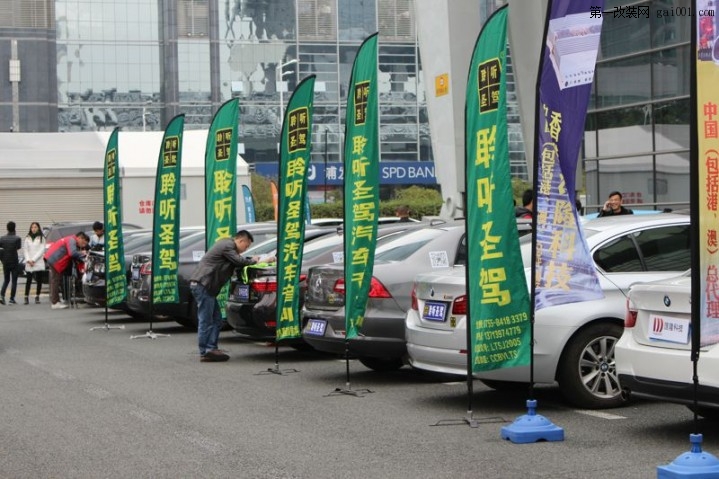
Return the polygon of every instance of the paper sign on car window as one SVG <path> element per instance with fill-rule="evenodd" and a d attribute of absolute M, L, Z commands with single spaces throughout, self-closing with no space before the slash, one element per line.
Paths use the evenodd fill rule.
<path fill-rule="evenodd" d="M 192 257 L 194 262 L 199 262 L 202 258 L 204 256 L 205 252 L 201 250 L 193 250 L 192 253 Z"/>
<path fill-rule="evenodd" d="M 334 264 L 335 263 L 339 263 L 343 262 L 343 252 L 333 252 L 332 254 Z"/>
<path fill-rule="evenodd" d="M 433 268 L 444 268 L 449 267 L 448 255 L 446 251 L 430 251 L 429 254 L 431 266 Z"/>

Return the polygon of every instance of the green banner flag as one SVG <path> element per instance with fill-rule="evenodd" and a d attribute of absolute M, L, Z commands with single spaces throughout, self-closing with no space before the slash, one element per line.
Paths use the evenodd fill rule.
<path fill-rule="evenodd" d="M 239 109 L 238 99 L 235 98 L 224 103 L 219 109 L 214 116 L 208 133 L 205 158 L 205 198 L 206 250 L 213 246 L 218 240 L 234 236 L 237 225 L 236 198 L 236 176 Z M 217 298 L 223 316 L 228 294 L 228 283 L 222 289 Z"/>
<path fill-rule="evenodd" d="M 346 131 L 344 149 L 344 217 L 345 227 L 344 244 L 345 318 L 347 339 L 355 338 L 363 322 L 373 269 L 379 210 L 379 156 L 377 66 L 377 33 L 366 39 L 360 48 L 355 59 L 349 84 L 346 117 Z"/>
<path fill-rule="evenodd" d="M 151 287 L 153 304 L 162 303 L 177 303 L 179 299 L 177 271 L 178 264 L 180 208 L 182 141 L 184 125 L 184 113 L 173 118 L 166 128 L 160 150 L 157 167 L 153 216 L 152 283 Z"/>
<path fill-rule="evenodd" d="M 121 302 L 126 298 L 127 286 L 127 280 L 125 266 L 124 245 L 122 231 L 122 216 L 120 182 L 120 170 L 118 141 L 119 129 L 115 128 L 110 136 L 106 149 L 103 182 L 104 219 L 105 235 L 104 252 L 105 256 L 106 300 L 108 306 L 112 306 Z"/>
<path fill-rule="evenodd" d="M 315 76 L 313 75 L 304 79 L 296 88 L 288 104 L 282 126 L 279 174 L 278 202 L 279 208 L 277 262 L 277 279 L 276 340 L 301 337 L 299 314 L 299 279 L 302 260 L 305 228 L 305 209 L 307 202 L 307 173 L 310 159 L 312 128 L 313 100 Z"/>
<path fill-rule="evenodd" d="M 529 294 L 519 248 L 519 242 L 515 216 L 509 164 L 506 109 L 506 78 L 507 6 L 495 12 L 487 21 L 479 34 L 469 72 L 466 103 L 466 183 L 467 213 L 466 217 L 468 260 L 466 269 L 468 294 L 468 342 L 471 349 L 471 371 L 475 372 L 529 364 L 530 310 Z"/>

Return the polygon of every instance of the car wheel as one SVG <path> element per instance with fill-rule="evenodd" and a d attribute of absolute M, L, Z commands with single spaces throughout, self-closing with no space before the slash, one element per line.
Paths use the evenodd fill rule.
<path fill-rule="evenodd" d="M 714 421 L 719 420 L 719 409 L 717 408 L 698 406 L 696 408 L 692 405 L 686 405 L 692 412 L 696 412 L 696 414 L 710 420 Z"/>
<path fill-rule="evenodd" d="M 561 391 L 567 400 L 577 406 L 589 409 L 596 409 L 616 407 L 621 405 L 626 401 L 620 386 L 616 369 L 615 356 L 615 346 L 623 331 L 623 327 L 615 323 L 604 322 L 591 325 L 582 330 L 573 337 L 566 347 L 560 361 L 558 378 Z"/>
<path fill-rule="evenodd" d="M 498 391 L 507 392 L 516 392 L 527 391 L 529 385 L 528 383 L 508 381 L 485 379 L 479 380 L 484 384 L 490 388 Z"/>
<path fill-rule="evenodd" d="M 394 371 L 399 369 L 403 366 L 403 362 L 401 358 L 392 358 L 388 359 L 384 358 L 358 357 L 359 361 L 368 368 L 378 372 L 383 372 Z"/>

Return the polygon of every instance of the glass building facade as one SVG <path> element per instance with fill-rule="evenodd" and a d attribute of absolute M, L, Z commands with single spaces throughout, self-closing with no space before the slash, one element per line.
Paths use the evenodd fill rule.
<path fill-rule="evenodd" d="M 121 126 L 125 130 L 161 130 L 175 114 L 186 113 L 186 128 L 208 128 L 215 110 L 233 96 L 240 99 L 240 129 L 245 159 L 250 162 L 276 162 L 282 110 L 298 81 L 310 74 L 316 75 L 313 155 L 330 162 L 339 162 L 349 78 L 356 51 L 367 36 L 379 30 L 380 135 L 383 161 L 433 161 L 417 43 L 413 0 L 9 0 L 5 25 L 0 18 L 0 36 L 17 38 L 26 48 L 18 54 L 24 69 L 32 63 L 38 49 L 56 48 L 56 55 L 44 54 L 49 64 L 41 74 L 45 81 L 44 91 L 55 90 L 57 98 L 39 98 L 50 105 L 44 121 L 31 121 L 28 106 L 38 100 L 30 89 L 21 94 L 20 131 L 93 131 Z M 56 35 L 32 46 L 24 40 L 39 31 Z M 29 25 L 21 19 L 41 13 L 45 24 Z"/>
<path fill-rule="evenodd" d="M 244 159 L 255 164 L 276 162 L 282 105 L 300 80 L 311 73 L 317 75 L 313 137 L 313 163 L 340 162 L 348 80 L 355 54 L 366 35 L 379 31 L 380 132 L 382 161 L 442 161 L 433 157 L 415 21 L 414 0 L 3 0 L 0 4 L 0 57 L 22 63 L 22 78 L 12 78 L 8 61 L 0 61 L 0 78 L 11 78 L 10 88 L 0 88 L 0 130 L 33 132 L 107 130 L 119 125 L 124 131 L 161 130 L 175 114 L 186 114 L 186 129 L 207 129 L 215 111 L 229 98 L 240 98 L 240 128 Z M 622 191 L 626 203 L 637 209 L 685 208 L 689 200 L 690 41 L 691 17 L 679 14 L 693 5 L 689 0 L 605 1 L 601 44 L 579 166 L 578 189 L 585 194 L 589 211 L 602 204 L 610 190 Z M 510 161 L 513 175 L 526 179 L 527 167 L 513 85 L 508 86 Z M 481 0 L 476 4 L 485 19 L 501 2 Z M 647 14 L 625 14 L 634 6 Z M 509 81 L 514 76 L 509 64 Z"/>
<path fill-rule="evenodd" d="M 690 101 L 690 62 L 694 59 L 690 49 L 692 17 L 685 15 L 693 2 L 686 0 L 661 0 L 637 2 L 606 0 L 604 9 L 601 43 L 585 130 L 583 162 L 587 206 L 591 212 L 602 205 L 611 191 L 621 191 L 626 205 L 635 209 L 688 208 L 689 197 Z"/>
<path fill-rule="evenodd" d="M 8 90 L 0 94 L 0 130 L 9 131 L 16 118 L 18 130 L 28 132 L 109 130 L 119 125 L 124 131 L 162 130 L 174 115 L 185 113 L 187 129 L 207 129 L 215 112 L 228 98 L 240 98 L 240 127 L 243 157 L 251 164 L 277 161 L 282 109 L 297 83 L 308 74 L 316 75 L 312 162 L 341 162 L 347 89 L 356 51 L 367 36 L 379 31 L 380 132 L 382 161 L 434 161 L 431 142 L 415 22 L 414 0 L 5 0 L 0 3 L 0 38 L 18 42 L 17 57 L 26 73 L 17 85 L 20 93 L 13 97 Z M 519 124 L 510 133 L 513 173 L 526 177 L 526 166 Z M 496 1 L 482 0 L 478 6 L 484 19 L 496 8 Z M 9 42 L 1 41 L 0 53 L 12 58 Z M 6 78 L 6 64 L 0 66 L 0 75 Z M 511 114 L 518 121 L 516 106 Z"/>

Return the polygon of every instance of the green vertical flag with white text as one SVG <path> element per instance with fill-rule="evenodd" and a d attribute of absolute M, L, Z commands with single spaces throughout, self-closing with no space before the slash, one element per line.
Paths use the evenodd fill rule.
<path fill-rule="evenodd" d="M 156 177 L 153 216 L 152 277 L 152 284 L 151 288 L 153 304 L 162 303 L 177 303 L 179 299 L 177 270 L 178 266 L 181 175 L 182 143 L 184 124 L 184 113 L 173 118 L 166 128 L 159 153 Z"/>
<path fill-rule="evenodd" d="M 354 61 L 348 92 L 344 149 L 344 263 L 346 339 L 356 338 L 363 323 L 373 270 L 379 211 L 379 138 L 378 133 L 377 44 L 378 36 L 377 32 L 366 39 L 361 46 Z"/>
<path fill-rule="evenodd" d="M 109 307 L 121 302 L 126 298 L 127 282 L 125 267 L 124 244 L 122 232 L 122 207 L 120 184 L 120 170 L 118 141 L 119 129 L 115 128 L 111 134 L 106 149 L 104 167 L 103 188 L 105 243 L 106 301 Z"/>
<path fill-rule="evenodd" d="M 515 216 L 509 163 L 506 109 L 506 55 L 508 6 L 499 9 L 487 20 L 478 37 L 469 72 L 465 110 L 466 182 L 467 213 L 466 218 L 468 261 L 466 268 L 468 297 L 468 338 L 471 354 L 471 371 L 475 372 L 529 364 L 530 310 L 529 294 L 519 248 L 518 234 Z"/>
<path fill-rule="evenodd" d="M 212 120 L 208 134 L 205 157 L 205 198 L 206 250 L 210 249 L 218 240 L 234 236 L 237 225 L 237 214 L 236 210 L 237 186 L 236 176 L 239 108 L 238 99 L 234 98 L 224 103 L 218 110 Z M 217 298 L 223 317 L 228 294 L 228 286 L 226 283 Z"/>
<path fill-rule="evenodd" d="M 279 173 L 278 206 L 277 291 L 276 326 L 276 340 L 301 337 L 299 314 L 299 279 L 302 260 L 305 228 L 305 210 L 307 202 L 307 173 L 309 165 L 311 148 L 313 101 L 315 75 L 304 79 L 296 88 L 288 104 L 282 126 Z"/>

